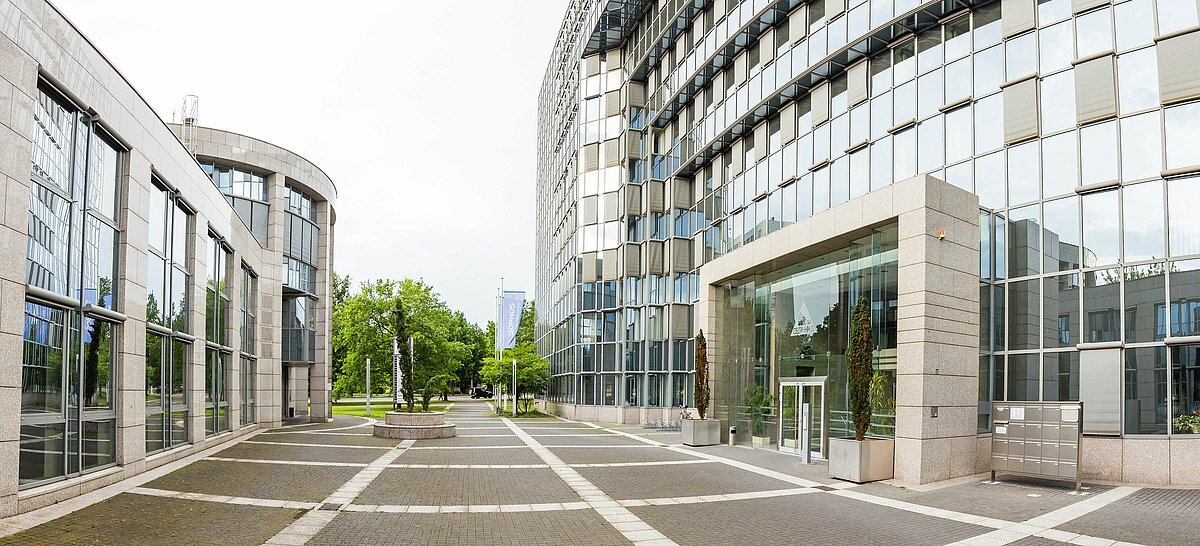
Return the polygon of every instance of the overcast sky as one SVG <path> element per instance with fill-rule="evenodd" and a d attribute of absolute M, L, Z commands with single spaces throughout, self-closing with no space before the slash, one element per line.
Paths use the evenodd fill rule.
<path fill-rule="evenodd" d="M 487 0 L 386 1 L 208 0 L 203 2 L 51 0 L 83 32 L 168 122 L 186 94 L 198 94 L 200 124 L 242 133 L 288 148 L 320 166 L 338 186 L 335 271 L 360 279 L 422 277 L 471 320 L 483 324 L 495 315 L 494 295 L 501 276 L 509 289 L 524 289 L 532 299 L 537 91 L 568 0 L 491 1 Z"/>

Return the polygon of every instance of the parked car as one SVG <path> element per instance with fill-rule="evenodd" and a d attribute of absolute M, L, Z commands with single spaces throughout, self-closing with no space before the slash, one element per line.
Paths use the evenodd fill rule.
<path fill-rule="evenodd" d="M 493 397 L 493 392 L 485 387 L 473 387 L 470 393 L 470 397 L 473 399 L 478 399 L 480 398 L 489 399 Z"/>

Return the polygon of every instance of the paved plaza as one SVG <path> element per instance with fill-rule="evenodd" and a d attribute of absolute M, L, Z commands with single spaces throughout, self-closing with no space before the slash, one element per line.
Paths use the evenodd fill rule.
<path fill-rule="evenodd" d="M 458 425 L 456 439 L 396 442 L 372 437 L 369 419 L 342 416 L 330 423 L 297 425 L 264 431 L 64 503 L 0 521 L 0 544 L 783 544 L 1200 544 L 1200 490 L 1091 485 L 1079 496 L 1070 484 L 1005 478 L 995 483 L 980 475 L 915 490 L 882 483 L 857 486 L 828 478 L 824 464 L 803 465 L 797 457 L 742 447 L 685 448 L 676 433 L 648 431 L 636 426 L 590 424 L 551 419 L 505 419 L 492 416 L 486 403 L 458 400 L 448 410 L 448 420 Z"/>

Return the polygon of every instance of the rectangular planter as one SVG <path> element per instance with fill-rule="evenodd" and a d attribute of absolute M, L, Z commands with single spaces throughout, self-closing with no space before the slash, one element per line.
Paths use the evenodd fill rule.
<path fill-rule="evenodd" d="M 878 439 L 868 438 L 862 441 L 858 441 L 851 438 L 829 438 L 829 449 L 828 468 L 831 477 L 859 483 L 890 479 L 894 477 L 894 455 L 895 443 L 893 439 Z"/>
<path fill-rule="evenodd" d="M 690 446 L 706 446 L 719 444 L 720 438 L 720 421 L 715 419 L 684 419 L 682 422 L 682 444 Z"/>
<path fill-rule="evenodd" d="M 755 447 L 771 447 L 771 438 L 768 436 L 752 436 L 752 445 Z"/>

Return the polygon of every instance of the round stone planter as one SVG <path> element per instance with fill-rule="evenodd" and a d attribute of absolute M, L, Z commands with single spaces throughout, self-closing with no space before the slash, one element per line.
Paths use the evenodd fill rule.
<path fill-rule="evenodd" d="M 373 433 L 377 437 L 393 439 L 433 439 L 454 437 L 456 433 L 454 424 L 446 424 L 444 412 L 413 413 L 403 412 L 385 412 L 384 423 L 375 423 Z"/>

